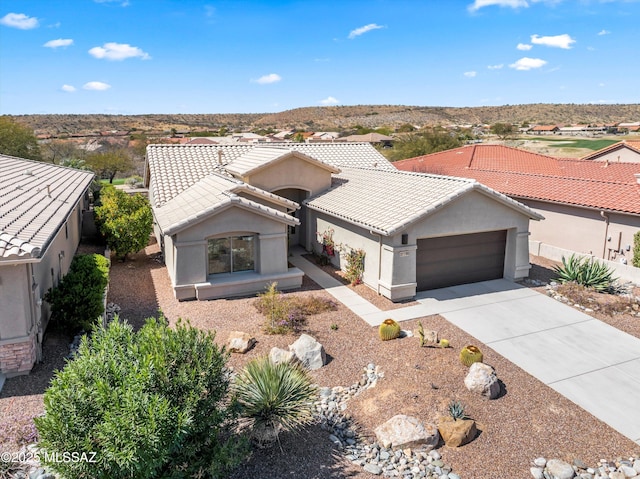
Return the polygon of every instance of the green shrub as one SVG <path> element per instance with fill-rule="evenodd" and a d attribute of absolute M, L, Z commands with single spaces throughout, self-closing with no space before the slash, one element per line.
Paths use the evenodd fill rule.
<path fill-rule="evenodd" d="M 607 291 L 615 280 L 612 270 L 605 264 L 588 257 L 580 258 L 572 254 L 568 259 L 562 258 L 562 266 L 558 266 L 554 267 L 554 271 L 558 274 L 557 281 L 563 283 L 572 281 L 583 286 L 592 288 L 598 291 Z"/>
<path fill-rule="evenodd" d="M 234 383 L 234 390 L 238 401 L 241 407 L 241 414 L 251 429 L 251 436 L 260 446 L 268 446 L 276 442 L 281 431 L 296 431 L 313 421 L 314 403 L 316 396 L 316 389 L 308 373 L 299 365 L 285 362 L 274 365 L 267 356 L 250 361 L 236 377 Z"/>
<path fill-rule="evenodd" d="M 55 375 L 44 396 L 45 415 L 35 420 L 40 437 L 39 446 L 50 456 L 67 451 L 89 454 L 95 452 L 94 462 L 50 462 L 43 453 L 44 463 L 67 478 L 154 478 L 221 477 L 245 458 L 247 442 L 240 436 L 231 434 L 237 424 L 237 404 L 229 399 L 229 374 L 226 368 L 227 352 L 214 343 L 214 333 L 206 333 L 179 322 L 175 329 L 169 328 L 163 318 L 150 318 L 138 333 L 117 318 L 105 328 L 99 327 L 92 336 L 82 340 L 78 356 Z"/>
<path fill-rule="evenodd" d="M 277 283 L 275 282 L 269 285 L 264 293 L 259 294 L 257 299 L 254 304 L 257 310 L 266 317 L 264 329 L 267 334 L 285 334 L 299 331 L 306 323 L 306 316 L 312 315 L 327 311 L 336 309 L 337 305 L 334 301 L 314 296 L 286 296 L 281 292 L 277 290 Z"/>
<path fill-rule="evenodd" d="M 111 186 L 104 186 L 100 194 L 100 206 L 95 208 L 95 219 L 99 230 L 106 240 L 108 246 L 118 256 L 124 258 L 129 254 L 135 253 L 147 246 L 153 227 L 153 217 L 148 200 L 140 194 L 130 195 Z"/>
<path fill-rule="evenodd" d="M 640 268 L 640 231 L 638 231 L 634 236 L 634 246 L 632 264 L 635 268 L 636 267 Z"/>
<path fill-rule="evenodd" d="M 92 330 L 97 320 L 104 312 L 103 295 L 109 279 L 109 261 L 103 256 L 98 254 L 76 255 L 72 261 L 68 272 L 55 288 L 50 288 L 46 294 L 44 299 L 51 304 L 52 314 L 52 319 L 65 328 L 73 330 L 82 329 L 86 331 Z"/>

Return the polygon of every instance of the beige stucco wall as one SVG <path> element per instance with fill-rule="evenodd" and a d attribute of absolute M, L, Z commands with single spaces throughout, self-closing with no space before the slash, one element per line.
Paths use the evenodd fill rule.
<path fill-rule="evenodd" d="M 529 231 L 529 217 L 513 208 L 509 207 L 482 193 L 473 191 L 458 199 L 431 215 L 390 237 L 373 234 L 367 230 L 316 211 L 310 211 L 310 223 L 319 234 L 328 229 L 333 229 L 333 238 L 336 243 L 364 249 L 366 253 L 363 282 L 381 294 L 393 300 L 401 300 L 416 296 L 416 262 L 417 240 L 423 238 L 473 233 L 498 230 L 507 230 L 507 239 L 504 276 L 509 279 L 519 279 L 527 276 L 530 268 L 528 247 Z M 317 252 L 321 252 L 322 248 L 319 235 L 315 235 L 311 244 Z M 337 256 L 332 260 L 336 266 L 345 267 L 345 263 L 342 257 Z M 407 244 L 402 245 L 402 234 L 407 234 Z"/>
<path fill-rule="evenodd" d="M 285 275 L 289 272 L 287 256 L 288 252 L 287 241 L 287 224 L 280 222 L 239 206 L 233 206 L 171 237 L 164 237 L 165 261 L 176 295 L 180 299 L 196 298 L 197 285 L 209 283 L 235 282 L 242 278 L 244 273 L 214 276 L 208 276 L 208 259 L 207 242 L 210 238 L 251 234 L 256 235 L 256 273 L 260 276 L 275 278 L 279 275 Z M 231 294 L 233 288 L 217 289 Z M 242 285 L 238 285 L 238 294 L 243 293 Z M 264 285 L 258 285 L 257 290 L 262 290 Z M 259 283 L 259 277 L 255 280 Z"/>
<path fill-rule="evenodd" d="M 13 264 L 0 264 L 0 350 L 0 354 L 4 359 L 5 365 L 12 364 L 20 369 L 2 371 L 11 374 L 28 372 L 41 354 L 41 344 L 50 315 L 50 306 L 43 299 L 49 288 L 57 285 L 59 281 L 67 272 L 81 238 L 81 224 L 82 211 L 86 206 L 84 197 L 77 204 L 50 244 L 46 247 L 40 259 L 29 263 L 17 261 Z"/>
<path fill-rule="evenodd" d="M 640 163 L 640 154 L 633 151 L 626 147 L 621 147 L 612 151 L 602 154 L 597 157 L 593 158 L 593 161 L 608 161 L 611 163 L 621 162 L 632 163 Z"/>
<path fill-rule="evenodd" d="M 331 172 L 319 166 L 291 155 L 286 158 L 252 174 L 243 178 L 245 182 L 270 192 L 290 188 L 302 189 L 310 192 L 311 196 L 325 190 L 331 186 Z"/>
<path fill-rule="evenodd" d="M 625 260 L 630 264 L 633 256 L 633 237 L 640 229 L 640 216 L 624 215 L 617 213 L 605 213 L 609 220 L 608 227 L 606 218 L 601 217 L 600 211 L 566 205 L 561 205 L 528 200 L 522 201 L 547 218 L 541 222 L 531 222 L 531 240 L 537 242 L 580 253 L 589 254 L 599 258 L 621 262 Z"/>

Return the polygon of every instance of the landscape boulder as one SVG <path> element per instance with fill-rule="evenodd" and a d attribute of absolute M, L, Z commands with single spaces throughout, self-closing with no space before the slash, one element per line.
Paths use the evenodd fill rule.
<path fill-rule="evenodd" d="M 295 360 L 295 356 L 293 352 L 288 350 L 281 349 L 273 346 L 269 353 L 269 357 L 270 361 L 274 364 L 286 363 L 290 363 Z"/>
<path fill-rule="evenodd" d="M 464 381 L 466 388 L 471 391 L 482 395 L 490 399 L 496 399 L 500 393 L 500 385 L 494 368 L 486 363 L 476 362 L 470 366 L 469 371 Z"/>
<path fill-rule="evenodd" d="M 546 465 L 546 469 L 548 474 L 555 479 L 570 479 L 575 476 L 575 472 L 572 466 L 568 463 L 564 461 L 557 459 L 550 459 Z"/>
<path fill-rule="evenodd" d="M 444 441 L 446 446 L 451 447 L 459 447 L 472 441 L 477 436 L 477 430 L 475 421 L 470 419 L 456 419 L 446 416 L 440 418 L 438 425 L 438 430 Z"/>
<path fill-rule="evenodd" d="M 246 333 L 238 331 L 233 331 L 229 334 L 229 338 L 228 347 L 229 351 L 233 353 L 239 353 L 243 354 L 247 352 L 256 343 L 256 339 L 250 335 Z"/>
<path fill-rule="evenodd" d="M 325 351 L 322 345 L 312 337 L 306 334 L 302 334 L 294 343 L 289 346 L 289 350 L 293 352 L 299 361 L 308 369 L 313 370 L 321 368 L 326 362 L 326 356 Z"/>
<path fill-rule="evenodd" d="M 423 425 L 418 418 L 402 415 L 396 415 L 375 429 L 375 433 L 378 441 L 384 448 L 420 448 L 426 451 L 434 449 L 437 445 L 440 437 L 436 425 L 428 423 Z"/>

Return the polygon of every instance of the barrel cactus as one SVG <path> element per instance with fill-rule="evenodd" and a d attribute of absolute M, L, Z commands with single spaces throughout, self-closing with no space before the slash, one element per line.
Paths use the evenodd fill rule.
<path fill-rule="evenodd" d="M 441 338 L 438 344 L 441 348 L 448 348 L 450 347 L 450 343 L 449 340 L 443 338 L 442 340 Z"/>
<path fill-rule="evenodd" d="M 391 319 L 387 319 L 379 326 L 379 332 L 380 338 L 384 341 L 394 339 L 399 337 L 401 329 L 399 324 L 395 320 Z"/>
<path fill-rule="evenodd" d="M 471 345 L 467 345 L 461 350 L 460 355 L 460 360 L 465 366 L 470 367 L 473 363 L 478 362 L 483 362 L 483 357 L 482 353 L 478 347 Z"/>

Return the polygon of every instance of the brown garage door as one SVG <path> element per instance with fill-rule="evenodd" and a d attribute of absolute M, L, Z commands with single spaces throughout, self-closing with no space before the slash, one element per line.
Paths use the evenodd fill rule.
<path fill-rule="evenodd" d="M 417 287 L 419 291 L 438 288 L 499 278 L 503 277 L 506 240 L 506 230 L 424 239 L 417 240 L 416 267 Z"/>

